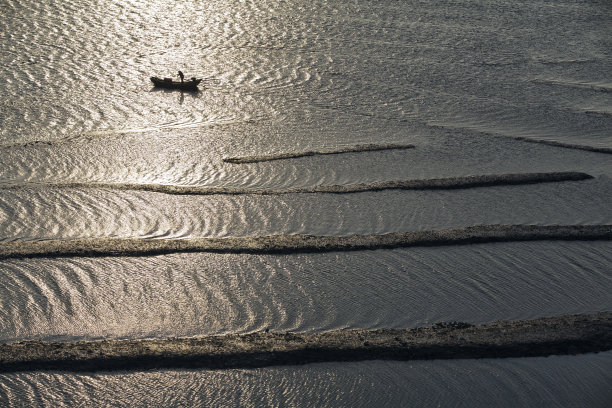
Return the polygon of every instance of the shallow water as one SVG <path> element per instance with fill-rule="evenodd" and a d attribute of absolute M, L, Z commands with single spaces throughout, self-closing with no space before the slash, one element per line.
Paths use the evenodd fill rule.
<path fill-rule="evenodd" d="M 183 336 L 258 331 L 268 328 L 279 331 L 316 331 L 346 328 L 414 327 L 452 320 L 486 322 L 501 319 L 523 319 L 574 313 L 588 313 L 612 308 L 612 279 L 609 272 L 612 245 L 608 242 L 561 243 L 551 242 L 533 242 L 368 251 L 343 253 L 280 255 L 180 254 L 139 258 L 96 258 L 3 260 L 4 273 L 0 278 L 6 294 L 0 304 L 2 341 L 35 338 L 65 340 L 99 338 L 125 338 Z"/>
<path fill-rule="evenodd" d="M 452 228 L 484 224 L 591 225 L 612 223 L 612 136 L 612 9 L 608 1 L 377 1 L 192 1 L 166 2 L 101 0 L 54 1 L 8 0 L 0 4 L 0 145 L 0 241 L 118 237 L 148 238 L 247 237 L 282 234 L 305 234 L 339 236 Z M 287 255 L 177 254 L 146 257 L 0 259 L 0 340 L 166 337 L 245 332 L 263 329 L 313 331 L 341 328 L 409 327 L 449 320 L 476 322 L 612 310 L 612 261 L 609 241 L 568 243 L 563 241 Z M 464 385 L 476 390 L 471 406 L 508 405 L 603 405 L 611 364 L 608 355 L 484 362 L 368 363 L 248 371 L 131 373 L 93 376 L 45 373 L 2 376 L 0 400 L 32 401 L 48 405 L 104 404 L 114 397 L 124 406 L 129 400 L 107 393 L 117 383 L 129 394 L 174 377 L 186 396 L 207 404 L 335 405 L 366 406 L 382 394 L 390 405 L 460 405 L 467 398 Z M 594 176 L 590 180 L 435 191 L 386 190 L 346 194 L 313 194 L 180 196 L 112 188 L 70 187 L 66 183 L 100 183 L 282 190 L 392 181 L 575 170 Z M 199 94 L 154 90 L 148 77 L 173 75 L 177 71 L 205 78 Z M 415 145 L 409 148 L 303 156 L 309 152 L 348 151 L 366 145 Z M 172 387 L 150 397 L 153 404 L 181 406 Z M 287 157 L 282 160 L 237 164 L 223 159 L 260 156 Z M 227 378 L 254 391 L 250 394 L 227 386 Z M 570 393 L 562 384 L 582 383 L 581 392 Z M 57 394 L 43 391 L 59 384 Z"/>
<path fill-rule="evenodd" d="M 252 407 L 267 406 L 327 406 L 342 407 L 365 406 L 444 406 L 470 407 L 477 406 L 522 407 L 545 406 L 602 408 L 608 406 L 612 396 L 608 386 L 612 378 L 609 370 L 612 354 L 608 352 L 591 355 L 496 360 L 432 361 L 400 362 L 375 361 L 358 363 L 335 363 L 313 364 L 296 367 L 278 367 L 250 370 L 166 370 L 122 373 L 78 374 L 39 372 L 0 375 L 0 397 L 11 402 L 7 406 L 35 405 L 40 406 L 71 406 L 128 405 L 133 407 L 230 406 Z"/>

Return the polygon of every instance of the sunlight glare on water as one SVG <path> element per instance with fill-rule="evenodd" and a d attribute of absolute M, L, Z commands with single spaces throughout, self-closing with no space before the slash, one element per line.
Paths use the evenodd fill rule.
<path fill-rule="evenodd" d="M 449 1 L 210 0 L 150 1 L 88 0 L 62 1 L 4 0 L 0 8 L 0 243 L 88 238 L 176 238 L 255 237 L 285 234 L 341 236 L 454 228 L 495 224 L 544 225 L 612 225 L 612 81 L 612 11 L 609 2 L 475 0 Z M 272 330 L 314 332 L 345 328 L 403 328 L 454 320 L 473 323 L 612 310 L 609 242 L 549 241 L 303 254 L 177 254 L 135 257 L 57 257 L 0 259 L 0 341 L 100 339 L 188 336 Z M 108 402 L 104 394 L 116 384 L 135 394 L 145 386 L 175 381 L 176 387 L 157 391 L 152 403 L 178 407 L 186 401 L 174 398 L 177 388 L 203 404 L 251 403 L 367 406 L 385 394 L 390 405 L 460 405 L 470 387 L 486 391 L 470 406 L 539 405 L 544 401 L 602 403 L 609 355 L 519 360 L 508 362 L 453 362 L 397 363 L 294 367 L 256 371 L 111 373 L 95 376 L 50 372 L 0 376 L 0 403 L 68 406 L 75 401 Z M 269 193 L 273 191 L 387 182 L 494 175 L 504 182 L 514 173 L 551 173 L 584 172 L 592 179 L 467 188 L 407 190 L 372 189 L 357 193 Z M 150 76 L 177 78 L 178 71 L 202 79 L 198 93 L 155 88 Z M 219 188 L 223 195 L 166 195 L 173 187 Z M 546 394 L 548 385 L 563 393 L 571 383 L 582 384 L 565 400 Z M 266 194 L 231 194 L 232 189 L 257 190 Z M 539 384 L 535 393 L 525 393 L 524 384 Z M 133 402 L 111 393 L 121 406 Z M 369 375 L 371 366 L 388 384 Z"/>

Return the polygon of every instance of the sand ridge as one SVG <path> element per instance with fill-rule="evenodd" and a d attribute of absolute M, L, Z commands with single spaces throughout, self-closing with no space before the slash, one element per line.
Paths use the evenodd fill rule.
<path fill-rule="evenodd" d="M 297 194 L 346 194 L 387 190 L 446 190 L 519 185 L 587 180 L 594 178 L 590 174 L 578 172 L 550 172 L 546 173 L 518 173 L 477 175 L 430 179 L 400 180 L 395 180 L 342 185 L 323 185 L 308 187 L 271 189 L 267 188 L 224 187 L 202 186 L 187 186 L 156 184 L 81 182 L 54 182 L 32 183 L 6 184 L 0 185 L 0 189 L 53 188 L 102 189 L 125 191 L 144 191 L 172 195 L 274 195 Z"/>
<path fill-rule="evenodd" d="M 332 361 L 341 362 L 380 359 L 405 361 L 410 360 L 492 358 L 525 357 L 574 354 L 612 350 L 612 312 L 601 312 L 595 314 L 567 315 L 529 320 L 501 321 L 475 325 L 459 322 L 439 323 L 430 327 L 407 329 L 339 330 L 319 333 L 263 332 L 202 337 L 135 340 L 109 340 L 65 342 L 24 341 L 0 344 L 0 371 L 7 372 L 30 370 L 60 370 L 83 371 L 145 369 L 162 368 L 206 368 L 215 369 L 264 367 L 275 365 L 292 365 Z"/>
<path fill-rule="evenodd" d="M 421 246 L 437 246 L 544 240 L 612 240 L 612 225 L 478 225 L 463 228 L 344 236 L 278 235 L 248 237 L 167 239 L 157 238 L 89 238 L 69 240 L 10 241 L 0 242 L 0 259 L 38 257 L 107 256 L 143 256 L 185 252 L 243 253 L 264 254 L 281 254 L 388 249 Z"/>

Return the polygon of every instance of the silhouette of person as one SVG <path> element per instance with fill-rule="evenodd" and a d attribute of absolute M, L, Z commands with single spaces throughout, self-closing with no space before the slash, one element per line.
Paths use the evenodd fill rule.
<path fill-rule="evenodd" d="M 184 81 L 184 76 L 183 72 L 179 70 L 178 73 L 179 77 L 180 75 L 181 83 L 185 82 Z"/>

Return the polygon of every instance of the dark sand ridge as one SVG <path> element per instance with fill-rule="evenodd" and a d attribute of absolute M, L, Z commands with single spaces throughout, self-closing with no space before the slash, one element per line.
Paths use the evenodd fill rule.
<path fill-rule="evenodd" d="M 533 143 L 546 145 L 577 150 L 581 150 L 606 154 L 612 154 L 612 148 L 575 144 L 546 139 L 539 139 L 521 136 L 515 136 L 497 132 L 477 129 L 469 127 L 461 127 L 449 125 L 429 124 L 427 125 L 431 127 L 447 130 L 457 130 L 462 131 L 469 130 L 469 131 L 485 135 L 490 135 L 512 139 L 529 143 Z"/>
<path fill-rule="evenodd" d="M 9 372 L 31 370 L 59 370 L 84 371 L 172 368 L 208 368 L 212 369 L 251 368 L 279 365 L 293 365 L 320 362 L 344 362 L 380 359 L 395 360 L 463 359 L 525 357 L 575 354 L 612 350 L 612 312 L 603 312 L 589 315 L 567 315 L 531 320 L 501 321 L 480 325 L 453 322 L 437 324 L 429 328 L 360 330 L 342 330 L 319 333 L 262 332 L 242 335 L 213 336 L 198 338 L 181 338 L 138 340 L 112 340 L 65 342 L 26 341 L 0 344 L 0 372 Z"/>
<path fill-rule="evenodd" d="M 535 83 L 565 87 L 576 88 L 588 89 L 600 92 L 612 92 L 612 87 L 601 84 L 592 83 L 586 82 L 572 82 L 546 79 L 538 78 L 531 81 L 531 82 Z"/>
<path fill-rule="evenodd" d="M 373 151 L 388 150 L 410 149 L 416 147 L 411 144 L 363 144 L 361 145 L 356 145 L 335 149 L 312 151 L 305 151 L 289 153 L 279 153 L 267 155 L 258 155 L 238 157 L 232 157 L 224 158 L 223 161 L 228 163 L 239 164 L 252 163 L 297 158 L 310 156 L 338 154 L 347 153 Z"/>
<path fill-rule="evenodd" d="M 0 185 L 0 189 L 43 188 L 47 187 L 62 188 L 98 188 L 118 190 L 137 190 L 179 195 L 241 195 L 245 194 L 262 195 L 272 195 L 310 193 L 332 193 L 337 194 L 387 190 L 427 190 L 460 189 L 483 187 L 501 186 L 585 180 L 594 178 L 589 174 L 577 172 L 552 172 L 548 173 L 529 173 L 467 176 L 447 178 L 412 180 L 386 181 L 348 185 L 327 185 L 310 187 L 279 189 L 257 189 L 237 187 L 211 187 L 181 186 L 154 184 L 117 183 L 76 182 L 58 183 L 28 183 Z"/>
<path fill-rule="evenodd" d="M 0 242 L 0 259 L 13 258 L 37 257 L 86 256 L 139 256 L 186 252 L 279 254 L 387 249 L 416 246 L 435 246 L 520 241 L 547 240 L 612 240 L 612 225 L 480 225 L 456 229 L 435 230 L 346 236 L 278 235 L 255 237 L 222 238 L 157 239 L 145 238 L 90 238 L 69 240 L 21 241 L 8 241 Z"/>
<path fill-rule="evenodd" d="M 514 136 L 510 136 L 504 135 L 504 137 L 508 137 L 517 140 L 531 143 L 535 143 L 558 147 L 595 152 L 597 153 L 612 154 L 612 148 L 573 144 L 543 139 L 534 139 L 526 137 Z"/>

